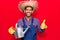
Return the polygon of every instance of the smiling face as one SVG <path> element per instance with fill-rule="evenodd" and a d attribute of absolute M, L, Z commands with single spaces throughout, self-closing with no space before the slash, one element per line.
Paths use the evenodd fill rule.
<path fill-rule="evenodd" d="M 25 7 L 24 12 L 28 18 L 29 17 L 32 15 L 33 11 L 33 7 L 29 6 L 28 6 L 26 7 Z"/>

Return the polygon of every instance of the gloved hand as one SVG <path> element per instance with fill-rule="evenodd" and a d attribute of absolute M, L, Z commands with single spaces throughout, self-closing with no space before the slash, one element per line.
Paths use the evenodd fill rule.
<path fill-rule="evenodd" d="M 42 29 L 46 29 L 47 27 L 46 22 L 45 24 L 46 20 L 44 19 L 40 27 Z"/>
<path fill-rule="evenodd" d="M 15 32 L 15 27 L 14 29 L 12 25 L 8 30 L 8 31 L 10 34 L 14 34 Z"/>

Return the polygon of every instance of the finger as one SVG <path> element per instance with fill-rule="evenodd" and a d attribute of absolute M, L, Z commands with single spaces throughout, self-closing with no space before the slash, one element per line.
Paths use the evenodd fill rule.
<path fill-rule="evenodd" d="M 43 22 L 44 24 L 46 21 L 46 19 L 44 19 Z"/>
<path fill-rule="evenodd" d="M 46 27 L 44 28 L 47 28 L 47 24 Z"/>

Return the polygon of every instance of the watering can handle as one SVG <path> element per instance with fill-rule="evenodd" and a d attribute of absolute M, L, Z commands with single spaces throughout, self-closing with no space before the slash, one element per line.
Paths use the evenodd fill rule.
<path fill-rule="evenodd" d="M 24 34 L 27 32 L 30 27 L 31 26 L 28 26 L 23 33 Z"/>

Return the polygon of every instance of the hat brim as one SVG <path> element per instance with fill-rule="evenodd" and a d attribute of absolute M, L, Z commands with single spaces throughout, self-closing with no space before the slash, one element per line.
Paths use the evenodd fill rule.
<path fill-rule="evenodd" d="M 38 5 L 37 1 L 21 1 L 23 2 L 19 2 L 18 7 L 20 11 L 24 11 L 24 10 L 26 6 L 30 6 L 33 7 L 33 10 L 37 10 L 36 9 Z"/>

